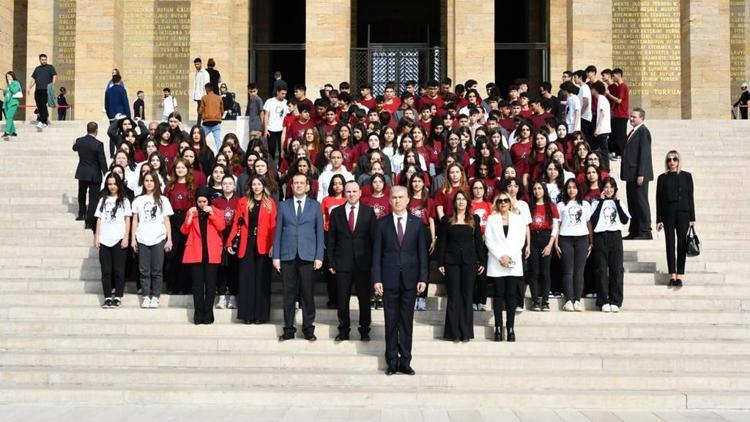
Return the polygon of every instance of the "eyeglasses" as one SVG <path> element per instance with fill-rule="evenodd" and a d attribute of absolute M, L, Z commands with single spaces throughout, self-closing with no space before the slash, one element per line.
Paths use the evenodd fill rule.
<path fill-rule="evenodd" d="M 501 204 L 508 204 L 510 203 L 510 199 L 506 198 L 500 198 L 496 200 L 496 203 Z"/>
<path fill-rule="evenodd" d="M 676 157 L 670 157 L 666 159 L 668 160 L 666 161 L 671 162 L 679 162 L 679 159 Z"/>

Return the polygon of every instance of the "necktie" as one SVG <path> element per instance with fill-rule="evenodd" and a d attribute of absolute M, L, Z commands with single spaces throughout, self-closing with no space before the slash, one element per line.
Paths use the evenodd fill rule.
<path fill-rule="evenodd" d="M 297 200 L 297 214 L 296 216 L 298 220 L 301 217 L 302 213 L 302 209 L 301 202 L 302 202 L 301 200 Z"/>
<path fill-rule="evenodd" d="M 355 213 L 355 208 L 353 205 L 350 209 L 348 216 L 348 222 L 349 228 L 352 233 L 354 232 L 355 224 L 355 218 L 354 211 Z"/>
<path fill-rule="evenodd" d="M 397 220 L 397 234 L 399 245 L 400 246 L 401 246 L 403 242 L 404 234 L 403 226 L 401 222 L 402 221 L 402 217 L 398 217 Z"/>

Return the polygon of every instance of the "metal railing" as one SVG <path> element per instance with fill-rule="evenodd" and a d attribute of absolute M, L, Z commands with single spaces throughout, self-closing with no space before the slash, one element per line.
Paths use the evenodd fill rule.
<path fill-rule="evenodd" d="M 403 92 L 406 81 L 412 80 L 422 82 L 432 79 L 440 80 L 445 74 L 446 61 L 444 48 L 432 47 L 388 44 L 371 46 L 367 48 L 355 48 L 351 50 L 351 82 L 355 89 L 365 83 L 372 83 L 374 95 L 382 94 L 386 83 L 393 82 L 397 84 L 397 93 Z"/>

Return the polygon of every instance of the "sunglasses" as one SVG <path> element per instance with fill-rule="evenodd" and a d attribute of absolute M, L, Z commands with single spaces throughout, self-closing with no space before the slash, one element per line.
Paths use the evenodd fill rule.
<path fill-rule="evenodd" d="M 676 157 L 670 157 L 666 159 L 668 160 L 666 161 L 671 162 L 679 162 L 679 159 Z"/>
<path fill-rule="evenodd" d="M 501 204 L 508 204 L 510 203 L 510 199 L 506 198 L 500 198 L 496 200 L 496 203 Z"/>

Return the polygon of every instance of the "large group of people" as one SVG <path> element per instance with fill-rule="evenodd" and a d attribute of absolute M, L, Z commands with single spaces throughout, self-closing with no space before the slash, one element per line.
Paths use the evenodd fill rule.
<path fill-rule="evenodd" d="M 647 184 L 652 179 L 650 134 L 644 124 L 645 110 L 628 106 L 628 91 L 620 69 L 597 71 L 592 65 L 586 71 L 566 72 L 557 97 L 547 81 L 533 95 L 524 79 L 505 88 L 488 83 L 483 99 L 474 80 L 454 86 L 450 79 L 406 83 L 399 96 L 397 84 L 386 84 L 383 94 L 375 96 L 370 85 L 361 86 L 355 95 L 347 82 L 325 88 L 314 102 L 307 98 L 305 85 L 295 85 L 289 100 L 285 83 L 275 84 L 274 96 L 263 103 L 254 84 L 250 84 L 248 109 L 255 113 L 258 135 L 241 140 L 229 132 L 213 148 L 206 143 L 209 118 L 185 130 L 180 113 L 173 110 L 162 123 L 116 118 L 107 130 L 115 153 L 108 166 L 95 123 L 89 123 L 88 136 L 78 140 L 80 185 L 89 189 L 88 206 L 85 193 L 79 194 L 80 216 L 93 231 L 101 262 L 105 309 L 121 306 L 126 277 L 136 278 L 142 308 L 158 308 L 161 292 L 194 295 L 194 324 L 212 324 L 214 308 L 238 308 L 237 318 L 247 324 L 262 324 L 270 321 L 272 278 L 279 272 L 283 301 L 283 341 L 295 338 L 295 307 L 301 308 L 303 338 L 315 341 L 315 283 L 327 285 L 327 308 L 338 310 L 338 341 L 350 340 L 350 297 L 354 288 L 358 302 L 360 340 L 369 341 L 372 311 L 385 309 L 387 373 L 410 372 L 413 311 L 427 309 L 430 282 L 446 284 L 444 339 L 463 343 L 474 338 L 474 312 L 486 311 L 487 296 L 492 296 L 496 341 L 516 341 L 515 316 L 524 309 L 550 311 L 550 298 L 559 297 L 563 311 L 582 312 L 584 297 L 595 297 L 598 310 L 617 313 L 623 305 L 623 228 L 629 224 L 629 239 L 651 238 Z M 695 221 L 690 174 L 681 170 L 677 151 L 667 154 L 665 175 L 659 176 L 657 192 L 657 228 L 671 232 L 670 286 L 684 275 L 685 231 Z M 608 164 L 621 158 L 621 179 L 625 181 L 630 212 L 625 208 Z M 197 107 L 205 113 L 208 107 L 199 100 Z M 523 303 L 529 285 L 529 307 Z M 625 132 L 627 118 L 634 130 Z"/>

